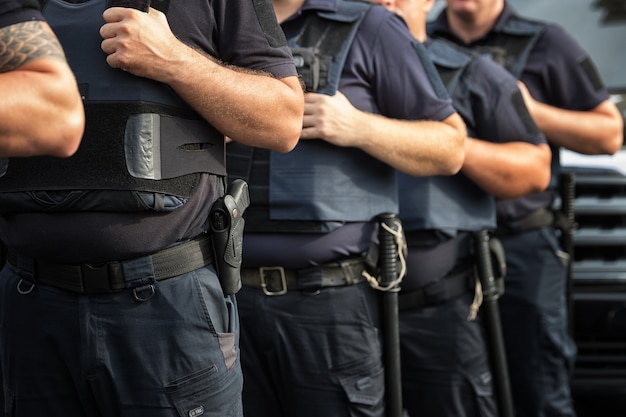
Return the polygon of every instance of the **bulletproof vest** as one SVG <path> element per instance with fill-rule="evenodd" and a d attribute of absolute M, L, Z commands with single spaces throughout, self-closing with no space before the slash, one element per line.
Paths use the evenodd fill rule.
<path fill-rule="evenodd" d="M 458 231 L 477 231 L 486 228 L 495 228 L 496 223 L 494 198 L 479 187 L 463 174 L 459 174 L 452 176 L 413 177 L 403 174 L 399 174 L 400 210 L 400 217 L 406 230 L 416 230 L 431 229 L 447 231 L 453 236 Z M 426 46 L 435 65 L 446 87 L 455 107 L 466 123 L 469 137 L 473 135 L 475 127 L 471 97 L 463 78 L 466 71 L 475 60 L 475 56 L 452 45 L 444 40 L 435 39 L 429 41 Z"/>
<path fill-rule="evenodd" d="M 0 182 L 0 207 L 3 212 L 20 211 L 111 211 L 172 210 L 184 204 L 197 185 L 202 172 L 225 176 L 224 137 L 182 101 L 167 85 L 111 68 L 106 61 L 106 55 L 101 49 L 99 30 L 103 23 L 102 14 L 105 8 L 105 0 L 94 0 L 77 4 L 72 4 L 57 0 L 49 0 L 43 10 L 44 14 L 63 46 L 69 63 L 76 77 L 85 105 L 86 128 L 78 151 L 70 158 L 39 157 L 27 158 L 14 158 L 3 161 Z"/>
<path fill-rule="evenodd" d="M 475 48 L 478 52 L 484 53 L 488 55 L 496 62 L 504 67 L 518 79 L 520 79 L 529 58 L 531 52 L 539 39 L 545 31 L 545 23 L 524 18 L 518 16 L 514 16 L 508 20 L 500 31 L 495 33 L 490 36 L 489 45 L 479 46 Z M 550 145 L 552 151 L 551 170 L 552 173 L 549 188 L 553 188 L 557 186 L 560 169 L 560 154 L 558 148 L 551 144 Z"/>
<path fill-rule="evenodd" d="M 238 146 L 228 148 L 229 172 L 233 177 L 245 177 L 249 174 L 250 192 L 253 205 L 248 209 L 246 231 L 289 231 L 314 232 L 329 231 L 346 222 L 369 221 L 381 212 L 397 212 L 397 186 L 393 169 L 358 149 L 337 147 L 322 140 L 305 140 L 300 142 L 294 150 L 287 154 L 247 150 L 254 153 L 251 167 L 244 162 L 250 158 L 243 155 L 245 148 Z M 340 1 L 338 12 L 317 12 L 310 15 L 298 34 L 288 39 L 298 71 L 308 91 L 333 95 L 337 90 L 345 61 L 358 28 L 372 4 L 358 1 Z"/>
<path fill-rule="evenodd" d="M 487 54 L 496 62 L 503 66 L 517 78 L 519 79 L 526 65 L 530 54 L 536 43 L 543 33 L 545 26 L 543 23 L 515 16 L 507 21 L 501 30 L 490 35 L 489 45 L 480 46 L 476 46 L 475 50 Z"/>

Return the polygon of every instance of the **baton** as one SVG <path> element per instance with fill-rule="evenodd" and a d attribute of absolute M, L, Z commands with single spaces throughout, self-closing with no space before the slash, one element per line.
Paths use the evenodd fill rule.
<path fill-rule="evenodd" d="M 576 227 L 574 207 L 575 193 L 575 172 L 563 172 L 560 176 L 560 187 L 559 191 L 561 199 L 561 211 L 565 217 L 566 223 L 561 229 L 561 243 L 563 250 L 568 253 L 568 258 L 566 268 L 566 301 L 568 321 L 568 328 L 570 336 L 574 336 L 573 315 L 574 305 L 572 296 L 573 292 L 573 275 L 574 247 L 573 234 Z"/>
<path fill-rule="evenodd" d="M 383 292 L 383 329 L 385 372 L 386 417 L 403 417 L 401 381 L 400 346 L 399 325 L 398 300 L 399 285 L 395 286 Z M 380 221 L 378 234 L 379 242 L 379 258 L 381 270 L 380 286 L 385 287 L 392 284 L 398 277 L 397 265 L 398 247 L 394 235 L 382 225 L 396 231 L 399 221 L 394 213 L 385 213 L 378 216 Z"/>
<path fill-rule="evenodd" d="M 494 376 L 494 384 L 501 417 L 514 417 L 514 410 L 509 376 L 498 303 L 498 292 L 495 279 L 489 246 L 489 235 L 485 229 L 474 233 L 474 240 L 477 270 L 483 293 L 483 301 L 481 307 L 484 312 L 484 318 Z"/>

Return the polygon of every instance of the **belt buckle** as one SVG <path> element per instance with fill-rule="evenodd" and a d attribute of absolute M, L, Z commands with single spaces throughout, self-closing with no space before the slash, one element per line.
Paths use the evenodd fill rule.
<path fill-rule="evenodd" d="M 274 296 L 283 295 L 287 293 L 287 285 L 284 268 L 279 266 L 274 267 L 260 267 L 259 271 L 261 282 L 261 287 L 265 295 L 270 296 Z M 274 271 L 278 273 L 280 287 L 277 291 L 273 291 L 268 288 L 268 281 L 266 277 L 267 272 L 269 277 L 269 275 L 273 275 Z"/>

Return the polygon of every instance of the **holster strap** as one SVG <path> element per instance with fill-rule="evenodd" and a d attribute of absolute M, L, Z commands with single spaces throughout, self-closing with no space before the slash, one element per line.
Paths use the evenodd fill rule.
<path fill-rule="evenodd" d="M 352 285 L 366 280 L 362 275 L 365 265 L 364 258 L 353 258 L 329 263 L 312 268 L 298 269 L 289 269 L 278 266 L 270 266 L 255 268 L 241 268 L 242 285 L 247 287 L 261 289 L 268 296 L 282 295 L 290 291 L 314 290 L 327 287 L 334 287 Z"/>
<path fill-rule="evenodd" d="M 112 261 L 96 264 L 60 264 L 22 256 L 10 247 L 7 254 L 7 262 L 12 269 L 20 271 L 22 265 L 32 265 L 32 271 L 21 274 L 22 278 L 37 284 L 42 284 L 85 295 L 116 292 L 132 286 L 129 280 L 124 277 L 124 264 L 130 264 L 141 258 L 118 261 Z M 155 281 L 164 280 L 196 270 L 213 262 L 213 251 L 209 235 L 203 235 L 198 238 L 160 251 L 147 256 L 152 263 Z"/>
<path fill-rule="evenodd" d="M 474 292 L 475 288 L 475 280 L 471 268 L 441 279 L 424 287 L 408 291 L 400 291 L 398 298 L 398 305 L 400 310 L 414 308 L 421 308 L 440 304 L 446 301 L 460 296 L 466 293 Z"/>

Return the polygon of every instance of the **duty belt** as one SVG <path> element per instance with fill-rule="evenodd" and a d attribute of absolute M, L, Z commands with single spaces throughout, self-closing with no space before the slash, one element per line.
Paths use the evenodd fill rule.
<path fill-rule="evenodd" d="M 289 269 L 278 266 L 268 266 L 256 268 L 242 268 L 241 277 L 243 286 L 260 289 L 268 296 L 282 295 L 290 291 L 315 290 L 326 287 L 332 287 L 352 285 L 366 280 L 362 275 L 365 265 L 364 258 L 355 258 L 329 263 L 315 267 L 302 269 Z"/>
<path fill-rule="evenodd" d="M 534 211 L 528 215 L 518 220 L 505 222 L 502 224 L 498 223 L 497 235 L 501 235 L 512 234 L 522 232 L 529 230 L 540 229 L 555 223 L 555 216 L 551 209 L 545 208 L 541 208 Z"/>
<path fill-rule="evenodd" d="M 129 287 L 129 283 L 125 279 L 123 269 L 124 263 L 130 263 L 143 257 L 121 261 L 112 261 L 94 265 L 85 263 L 81 264 L 59 264 L 22 256 L 10 247 L 7 254 L 7 263 L 14 269 L 21 270 L 20 265 L 32 266 L 32 274 L 20 274 L 24 280 L 38 284 L 42 284 L 85 295 L 117 292 Z M 211 242 L 208 235 L 204 235 L 196 239 L 174 246 L 146 256 L 149 257 L 153 267 L 155 280 L 160 281 L 196 270 L 213 262 L 213 254 Z"/>
<path fill-rule="evenodd" d="M 475 288 L 475 282 L 472 269 L 468 269 L 441 279 L 418 289 L 406 291 L 401 291 L 398 295 L 398 306 L 400 310 L 415 308 L 421 308 L 440 304 L 446 301 L 460 296 L 466 293 L 474 292 Z"/>

